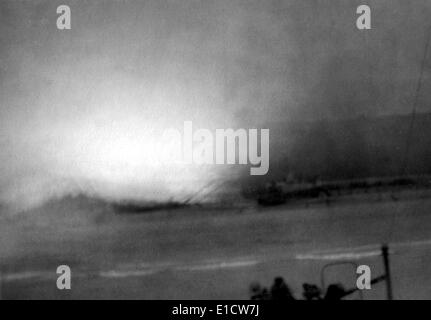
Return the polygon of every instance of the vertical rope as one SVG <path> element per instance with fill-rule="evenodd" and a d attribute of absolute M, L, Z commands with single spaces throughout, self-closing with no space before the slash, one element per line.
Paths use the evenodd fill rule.
<path fill-rule="evenodd" d="M 401 175 L 405 175 L 407 173 L 408 163 L 408 157 L 410 150 L 411 141 L 414 124 L 416 118 L 418 99 L 419 101 L 419 94 L 421 90 L 422 86 L 423 77 L 425 64 L 428 53 L 429 46 L 430 42 L 430 28 L 426 35 L 427 39 L 426 40 L 426 44 L 422 61 L 421 66 L 419 80 L 416 88 L 414 101 L 411 114 L 411 118 L 407 135 L 404 158 L 401 170 Z"/>

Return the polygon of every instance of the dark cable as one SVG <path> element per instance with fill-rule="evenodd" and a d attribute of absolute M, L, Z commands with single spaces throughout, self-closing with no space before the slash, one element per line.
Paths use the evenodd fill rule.
<path fill-rule="evenodd" d="M 429 30 L 427 34 L 426 44 L 424 54 L 421 65 L 419 80 L 416 88 L 414 101 L 411 114 L 411 118 L 409 127 L 407 135 L 405 150 L 403 164 L 401 170 L 401 176 L 404 176 L 406 173 L 408 165 L 408 156 L 410 151 L 410 147 L 414 122 L 415 122 L 417 106 L 419 98 L 419 94 L 421 90 L 425 64 L 428 53 L 428 50 L 430 41 Z"/>

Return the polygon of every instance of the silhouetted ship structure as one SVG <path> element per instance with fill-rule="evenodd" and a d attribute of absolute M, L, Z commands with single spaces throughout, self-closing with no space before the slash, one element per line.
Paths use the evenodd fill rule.
<path fill-rule="evenodd" d="M 178 202 L 174 201 L 162 202 L 152 202 L 146 203 L 138 202 L 129 201 L 125 202 L 114 203 L 112 206 L 115 212 L 119 214 L 140 214 L 153 212 L 157 211 L 178 209 L 190 206 L 189 202 Z"/>
<path fill-rule="evenodd" d="M 265 206 L 273 206 L 287 203 L 290 201 L 321 198 L 326 199 L 334 198 L 338 196 L 363 193 L 388 191 L 398 189 L 431 189 L 431 176 L 410 176 L 408 177 L 376 178 L 321 182 L 296 182 L 292 183 L 280 182 L 273 182 L 258 191 L 258 195 L 257 200 L 260 205 Z"/>
<path fill-rule="evenodd" d="M 390 115 L 374 117 L 359 117 L 348 119 L 280 123 L 276 122 L 265 124 L 271 131 L 270 146 L 275 152 L 271 153 L 270 171 L 266 176 L 254 176 L 244 177 L 245 196 L 250 199 L 255 199 L 261 205 L 276 205 L 299 199 L 328 198 L 360 191 L 373 192 L 376 188 L 381 191 L 385 188 L 429 187 L 429 179 L 431 175 L 431 113 L 417 113 L 413 119 L 411 114 Z M 293 173 L 295 179 L 284 178 Z"/>

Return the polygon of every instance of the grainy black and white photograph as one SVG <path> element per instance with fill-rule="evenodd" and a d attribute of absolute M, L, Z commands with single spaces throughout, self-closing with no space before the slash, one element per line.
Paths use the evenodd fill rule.
<path fill-rule="evenodd" d="M 0 0 L 0 299 L 9 300 L 246 300 L 241 304 L 212 310 L 180 304 L 169 311 L 174 315 L 202 316 L 221 311 L 223 315 L 260 314 L 258 300 L 431 300 L 431 0 Z"/>

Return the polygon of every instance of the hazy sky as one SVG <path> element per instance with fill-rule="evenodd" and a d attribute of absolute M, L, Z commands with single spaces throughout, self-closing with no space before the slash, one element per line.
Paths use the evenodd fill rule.
<path fill-rule="evenodd" d="M 41 193 L 68 191 L 73 184 L 99 189 L 98 183 L 116 194 L 119 187 L 124 195 L 132 193 L 137 189 L 169 197 L 199 189 L 201 184 L 173 186 L 172 181 L 183 181 L 184 177 L 200 180 L 203 185 L 221 173 L 210 170 L 187 172 L 182 169 L 151 168 L 143 159 L 150 135 L 171 126 L 179 127 L 186 119 L 203 128 L 260 127 L 263 123 L 379 115 L 410 112 L 426 40 L 430 31 L 431 2 L 423 0 L 353 1 L 340 0 L 254 1 L 221 0 L 213 1 L 184 0 L 172 1 L 4 1 L 0 2 L 0 189 L 3 200 L 24 196 L 39 198 Z M 356 7 L 361 4 L 369 4 L 372 11 L 372 30 L 360 31 L 356 29 Z M 430 62 L 428 58 L 418 106 L 420 112 L 430 111 Z M 65 3 L 71 7 L 72 30 L 56 29 L 56 7 Z"/>

